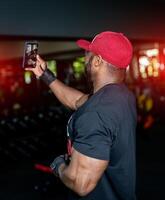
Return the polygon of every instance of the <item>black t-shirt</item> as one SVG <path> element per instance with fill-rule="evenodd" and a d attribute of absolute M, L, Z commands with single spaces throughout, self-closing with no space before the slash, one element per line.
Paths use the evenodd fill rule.
<path fill-rule="evenodd" d="M 98 159 L 104 160 L 108 160 L 109 164 L 103 175 L 94 190 L 84 197 L 80 197 L 71 190 L 69 198 L 71 200 L 120 200 L 136 200 L 135 193 L 136 170 L 135 155 L 135 146 L 136 114 L 136 105 L 134 96 L 123 83 L 121 84 L 108 84 L 103 87 L 94 94 L 73 114 L 68 124 L 68 131 L 75 149 L 79 152 L 87 156 Z"/>

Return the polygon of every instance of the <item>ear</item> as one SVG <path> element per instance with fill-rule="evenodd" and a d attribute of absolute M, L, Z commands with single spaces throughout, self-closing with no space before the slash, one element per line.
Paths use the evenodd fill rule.
<path fill-rule="evenodd" d="M 99 67 L 101 65 L 102 61 L 102 57 L 99 55 L 95 55 L 93 59 L 93 62 L 94 66 Z"/>

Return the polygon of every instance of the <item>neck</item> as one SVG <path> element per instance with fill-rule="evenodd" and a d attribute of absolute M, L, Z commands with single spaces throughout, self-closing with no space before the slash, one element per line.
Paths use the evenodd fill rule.
<path fill-rule="evenodd" d="M 93 86 L 94 84 L 94 89 L 93 93 L 95 93 L 100 89 L 106 85 L 108 84 L 121 83 L 120 81 L 112 80 L 105 80 L 103 81 L 98 81 L 94 82 Z"/>
<path fill-rule="evenodd" d="M 114 83 L 115 82 L 108 81 L 106 82 L 101 82 L 103 83 L 99 82 L 100 83 L 94 83 L 94 92 L 92 93 L 95 93 L 100 89 L 106 85 L 109 84 Z"/>
<path fill-rule="evenodd" d="M 105 68 L 103 64 L 103 67 L 99 70 L 102 70 L 98 72 L 100 73 L 95 73 L 92 79 L 93 79 L 93 93 L 95 93 L 100 89 L 106 85 L 108 84 L 112 84 L 117 83 L 115 84 L 122 83 L 124 80 L 124 74 L 122 77 L 121 75 L 119 76 L 118 74 L 114 74 L 109 72 L 109 68 L 108 70 L 106 66 Z"/>

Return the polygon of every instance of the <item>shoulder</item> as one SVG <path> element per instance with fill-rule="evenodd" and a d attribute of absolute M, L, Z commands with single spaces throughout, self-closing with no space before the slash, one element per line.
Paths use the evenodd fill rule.
<path fill-rule="evenodd" d="M 113 84 L 111 85 L 110 85 L 103 90 L 99 100 L 99 103 L 103 104 L 108 103 L 110 104 L 108 105 L 122 105 L 127 104 L 128 101 L 133 103 L 135 101 L 135 97 L 132 91 L 131 92 L 125 84 Z"/>

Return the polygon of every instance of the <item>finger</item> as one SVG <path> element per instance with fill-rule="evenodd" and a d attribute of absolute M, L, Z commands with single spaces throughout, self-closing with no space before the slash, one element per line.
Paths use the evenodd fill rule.
<path fill-rule="evenodd" d="M 42 63 L 46 63 L 45 62 L 37 53 L 37 61 L 39 61 L 42 65 Z"/>
<path fill-rule="evenodd" d="M 40 66 L 39 66 L 42 72 L 46 71 L 45 70 L 42 66 L 41 64 Z"/>
<path fill-rule="evenodd" d="M 35 65 L 35 68 L 38 69 L 38 70 L 43 72 L 44 70 L 42 66 L 38 60 Z"/>
<path fill-rule="evenodd" d="M 25 68 L 26 71 L 33 71 L 35 69 L 33 68 Z"/>
<path fill-rule="evenodd" d="M 36 66 L 39 66 L 43 73 L 44 70 L 45 72 L 46 67 L 46 63 L 38 54 L 37 57 Z"/>

